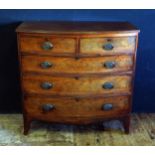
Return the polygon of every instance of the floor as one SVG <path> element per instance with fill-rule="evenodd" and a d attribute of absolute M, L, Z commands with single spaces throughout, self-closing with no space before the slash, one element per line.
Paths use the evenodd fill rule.
<path fill-rule="evenodd" d="M 155 114 L 132 114 L 131 127 L 131 133 L 128 135 L 124 134 L 122 126 L 120 122 L 116 120 L 117 121 L 106 122 L 104 123 L 105 131 L 101 130 L 101 127 L 95 125 L 87 126 L 58 125 L 54 124 L 45 123 L 37 121 L 33 122 L 30 132 L 28 136 L 24 136 L 22 133 L 23 128 L 22 115 L 20 114 L 0 114 L 0 145 L 35 146 L 37 145 L 42 146 L 48 145 L 53 146 L 89 146 L 87 145 L 94 146 L 105 146 L 103 145 L 112 146 L 130 146 L 138 145 L 142 146 L 147 145 L 155 145 Z"/>

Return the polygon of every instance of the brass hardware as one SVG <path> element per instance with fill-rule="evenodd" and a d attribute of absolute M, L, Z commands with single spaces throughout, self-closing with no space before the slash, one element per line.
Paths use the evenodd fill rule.
<path fill-rule="evenodd" d="M 113 109 L 113 105 L 110 103 L 106 103 L 102 105 L 101 109 L 107 111 L 108 110 L 112 110 Z"/>
<path fill-rule="evenodd" d="M 39 65 L 43 68 L 46 69 L 52 67 L 54 65 L 50 62 L 47 61 L 43 62 Z"/>
<path fill-rule="evenodd" d="M 44 89 L 51 89 L 53 86 L 53 84 L 48 82 L 45 82 L 41 83 L 41 88 Z"/>
<path fill-rule="evenodd" d="M 47 41 L 42 44 L 42 48 L 45 50 L 49 50 L 53 48 L 53 44 L 51 42 Z"/>
<path fill-rule="evenodd" d="M 44 112 L 48 112 L 54 109 L 56 107 L 52 104 L 46 103 L 48 104 L 44 104 L 42 107 L 42 109 Z"/>
<path fill-rule="evenodd" d="M 103 49 L 107 50 L 111 50 L 115 47 L 111 44 L 113 43 L 108 43 L 110 42 L 107 43 L 103 45 Z"/>
<path fill-rule="evenodd" d="M 104 63 L 104 67 L 110 69 L 114 68 L 116 66 L 116 62 L 112 61 L 108 61 Z"/>
<path fill-rule="evenodd" d="M 113 89 L 114 87 L 113 83 L 111 82 L 106 82 L 101 86 L 105 89 Z"/>

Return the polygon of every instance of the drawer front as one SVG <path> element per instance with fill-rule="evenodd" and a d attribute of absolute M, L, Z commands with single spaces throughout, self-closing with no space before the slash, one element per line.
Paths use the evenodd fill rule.
<path fill-rule="evenodd" d="M 23 78 L 23 83 L 24 91 L 27 93 L 36 93 L 47 95 L 85 95 L 92 94 L 96 95 L 100 94 L 119 93 L 124 92 L 122 93 L 126 93 L 130 92 L 131 84 L 131 77 L 129 76 L 117 76 L 97 77 L 83 77 L 76 79 L 78 78 L 61 77 L 57 77 L 41 76 L 25 75 Z"/>
<path fill-rule="evenodd" d="M 42 37 L 23 36 L 21 37 L 20 38 L 20 48 L 21 52 L 33 53 L 44 54 L 49 55 L 53 53 L 74 53 L 75 51 L 75 40 L 71 38 L 58 38 Z"/>
<path fill-rule="evenodd" d="M 122 37 L 120 38 L 89 38 L 81 39 L 80 44 L 81 45 L 80 48 L 81 53 L 86 54 L 95 54 L 108 55 L 112 54 L 127 53 L 133 53 L 135 48 L 135 37 Z"/>
<path fill-rule="evenodd" d="M 76 60 L 73 58 L 65 58 L 53 57 L 27 56 L 22 57 L 22 67 L 24 72 L 29 72 L 48 73 L 74 73 L 78 74 L 83 73 L 108 73 L 120 71 L 125 71 L 132 70 L 133 62 L 133 58 L 134 57 L 125 55 L 123 56 L 112 56 L 108 57 L 92 58 L 83 58 Z"/>
<path fill-rule="evenodd" d="M 62 117 L 66 116 L 67 117 L 85 117 L 104 116 L 113 116 L 120 115 L 129 111 L 129 97 L 116 97 L 104 98 L 80 99 L 78 100 L 66 98 L 42 98 L 28 97 L 24 100 L 26 112 L 30 114 L 34 117 L 39 117 L 51 119 L 57 119 L 57 118 L 62 116 Z"/>

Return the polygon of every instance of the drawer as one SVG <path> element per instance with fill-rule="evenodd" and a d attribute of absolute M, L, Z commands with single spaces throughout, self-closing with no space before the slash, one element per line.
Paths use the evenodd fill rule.
<path fill-rule="evenodd" d="M 111 56 L 107 57 L 87 58 L 82 58 L 77 60 L 74 58 L 64 58 L 56 57 L 52 57 L 28 56 L 23 56 L 22 59 L 22 64 L 23 72 L 29 72 L 48 73 L 71 73 L 75 74 L 90 73 L 110 73 L 114 72 L 127 71 L 132 70 L 133 62 L 133 57 L 131 56 L 125 55 L 123 56 Z"/>
<path fill-rule="evenodd" d="M 86 99 L 79 99 L 79 100 L 68 98 L 44 98 L 28 97 L 24 100 L 26 112 L 28 113 L 34 117 L 37 117 L 52 120 L 50 119 L 55 119 L 55 120 L 60 117 L 85 117 L 104 116 L 114 116 L 123 114 L 128 112 L 129 110 L 129 97 L 125 96 L 123 97 L 98 98 Z"/>
<path fill-rule="evenodd" d="M 43 36 L 34 37 L 32 36 L 21 36 L 20 39 L 20 48 L 21 52 L 33 53 L 44 54 L 49 55 L 53 53 L 74 53 L 75 51 L 75 40 L 71 38 L 55 38 Z"/>
<path fill-rule="evenodd" d="M 32 94 L 30 93 L 49 95 L 70 95 L 68 96 L 75 95 L 86 95 L 90 94 L 95 95 L 101 94 L 118 93 L 128 93 L 130 92 L 131 84 L 131 77 L 129 76 L 116 76 L 96 77 L 82 77 L 78 78 L 66 77 L 57 77 L 47 76 L 39 75 L 41 76 L 29 75 L 25 75 L 23 78 L 23 82 L 24 92 Z"/>
<path fill-rule="evenodd" d="M 80 40 L 80 52 L 84 54 L 93 54 L 108 55 L 112 54 L 127 53 L 133 53 L 135 48 L 135 37 L 122 37 L 118 38 L 85 38 Z"/>

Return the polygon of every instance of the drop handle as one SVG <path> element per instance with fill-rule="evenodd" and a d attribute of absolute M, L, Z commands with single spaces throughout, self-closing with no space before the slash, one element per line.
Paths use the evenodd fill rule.
<path fill-rule="evenodd" d="M 41 68 L 45 69 L 50 68 L 53 66 L 53 63 L 46 61 L 44 62 L 43 62 L 40 64 Z"/>
<path fill-rule="evenodd" d="M 113 104 L 109 103 L 106 103 L 102 105 L 101 109 L 105 111 L 112 110 L 113 108 Z"/>
<path fill-rule="evenodd" d="M 42 84 L 40 85 L 42 89 L 46 89 L 47 90 L 53 88 L 53 84 L 49 82 L 42 82 L 44 83 L 40 83 Z"/>
<path fill-rule="evenodd" d="M 103 65 L 105 68 L 110 69 L 117 67 L 116 66 L 116 62 L 114 61 L 106 61 Z"/>
<path fill-rule="evenodd" d="M 55 109 L 55 106 L 52 104 L 47 104 L 49 103 L 42 105 L 42 108 L 43 112 L 47 112 L 51 111 Z"/>
<path fill-rule="evenodd" d="M 111 82 L 105 82 L 102 86 L 103 89 L 113 89 L 114 88 L 114 84 Z"/>
<path fill-rule="evenodd" d="M 45 50 L 50 50 L 54 47 L 52 43 L 48 41 L 47 41 L 42 44 L 42 48 Z"/>
<path fill-rule="evenodd" d="M 113 49 L 114 47 L 112 43 L 107 43 L 103 45 L 103 49 L 109 51 Z"/>

